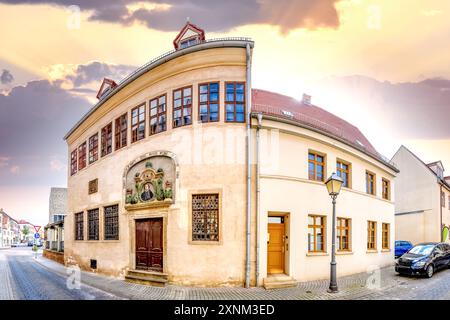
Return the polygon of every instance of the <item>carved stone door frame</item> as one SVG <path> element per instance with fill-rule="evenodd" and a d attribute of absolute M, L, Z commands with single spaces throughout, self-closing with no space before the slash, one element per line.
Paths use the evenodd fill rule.
<path fill-rule="evenodd" d="M 149 211 L 135 212 L 129 213 L 129 233 L 130 237 L 129 246 L 129 270 L 136 270 L 136 220 L 156 218 L 162 218 L 163 226 L 163 268 L 162 272 L 166 274 L 168 270 L 167 247 L 167 236 L 168 210 L 147 210 Z"/>

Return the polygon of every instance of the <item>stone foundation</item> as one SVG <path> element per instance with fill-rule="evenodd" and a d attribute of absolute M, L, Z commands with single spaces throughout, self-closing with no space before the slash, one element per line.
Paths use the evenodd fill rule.
<path fill-rule="evenodd" d="M 43 257 L 50 259 L 57 262 L 61 264 L 64 264 L 64 252 L 58 252 L 50 250 L 44 249 L 43 252 Z"/>

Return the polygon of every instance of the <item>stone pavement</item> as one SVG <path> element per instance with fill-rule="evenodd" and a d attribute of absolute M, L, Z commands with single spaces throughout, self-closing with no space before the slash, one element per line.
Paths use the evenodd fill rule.
<path fill-rule="evenodd" d="M 431 279 L 407 277 L 397 275 L 391 266 L 371 273 L 364 273 L 338 278 L 339 293 L 333 294 L 327 292 L 328 280 L 324 280 L 299 283 L 297 287 L 282 289 L 266 290 L 260 287 L 247 289 L 240 287 L 225 287 L 209 288 L 187 287 L 172 285 L 164 287 L 155 287 L 131 283 L 119 279 L 87 272 L 81 272 L 81 282 L 88 285 L 110 293 L 121 299 L 138 299 L 142 300 L 151 299 L 160 299 L 211 300 L 233 299 L 252 300 L 315 300 L 356 299 L 387 299 L 391 300 L 402 299 L 450 299 L 450 270 L 444 270 L 438 273 Z M 67 268 L 53 261 L 40 257 L 35 261 L 48 269 L 67 277 Z"/>
<path fill-rule="evenodd" d="M 9 250 L 0 250 L 0 300 L 73 300 L 116 299 L 119 298 L 107 292 L 83 284 L 76 290 L 71 290 L 68 285 L 67 277 L 54 272 L 50 269 L 43 267 L 34 261 L 34 256 L 30 248 L 12 248 Z"/>

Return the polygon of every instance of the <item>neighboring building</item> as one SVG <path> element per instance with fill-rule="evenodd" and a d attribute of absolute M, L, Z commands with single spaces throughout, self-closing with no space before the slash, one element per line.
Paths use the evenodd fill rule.
<path fill-rule="evenodd" d="M 4 232 L 3 225 L 3 209 L 0 209 L 0 248 L 3 248 L 4 246 L 3 236 Z"/>
<path fill-rule="evenodd" d="M 20 243 L 20 235 L 21 237 L 20 228 L 18 222 L 1 209 L 0 209 L 2 220 L 2 238 L 3 247 L 10 247 L 16 244 Z"/>
<path fill-rule="evenodd" d="M 33 242 L 34 240 L 34 234 L 35 232 L 34 225 L 25 220 L 21 220 L 18 222 L 20 233 L 20 237 L 19 242 L 24 243 Z"/>
<path fill-rule="evenodd" d="M 282 274 L 299 281 L 328 278 L 331 247 L 331 201 L 323 181 L 336 170 L 346 182 L 337 200 L 338 276 L 362 272 L 373 266 L 385 266 L 393 263 L 394 199 L 394 179 L 398 170 L 381 156 L 356 127 L 312 104 L 309 95 L 302 101 L 267 91 L 254 89 L 251 85 L 251 61 L 254 42 L 244 38 L 205 40 L 204 31 L 189 22 L 175 39 L 175 50 L 148 63 L 118 84 L 110 80 L 103 83 L 98 95 L 99 101 L 66 135 L 69 159 L 68 186 L 68 215 L 65 221 L 65 262 L 78 264 L 82 269 L 138 280 L 163 283 L 168 282 L 191 285 L 261 285 L 274 274 Z M 247 156 L 247 130 L 251 130 L 249 144 L 251 157 Z"/>
<path fill-rule="evenodd" d="M 52 187 L 50 191 L 49 202 L 49 223 L 44 227 L 45 237 L 45 248 L 43 254 L 46 257 L 57 261 L 63 263 L 64 261 L 64 219 L 67 214 L 67 188 L 60 188 Z"/>
<path fill-rule="evenodd" d="M 449 236 L 450 220 L 450 177 L 444 177 L 444 168 L 441 161 L 426 164 L 408 149 L 402 145 L 391 160 L 396 164 L 400 170 L 396 183 L 395 191 L 396 195 L 396 240 L 408 240 L 415 244 L 423 242 L 445 241 L 450 242 Z"/>
<path fill-rule="evenodd" d="M 52 187 L 50 191 L 49 204 L 49 223 L 52 223 L 64 220 L 64 218 L 67 213 L 67 188 Z"/>

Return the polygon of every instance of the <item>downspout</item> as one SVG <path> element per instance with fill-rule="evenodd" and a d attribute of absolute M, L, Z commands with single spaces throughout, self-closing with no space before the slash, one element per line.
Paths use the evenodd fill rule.
<path fill-rule="evenodd" d="M 246 119 L 247 117 L 246 136 L 246 151 L 247 155 L 246 159 L 247 171 L 247 176 L 246 180 L 247 186 L 247 192 L 246 225 L 246 255 L 245 278 L 245 288 L 250 288 L 250 262 L 251 234 L 251 150 L 251 108 L 252 104 L 251 97 L 252 99 L 251 90 L 251 54 L 250 45 L 251 44 L 247 43 L 246 48 L 246 82 L 247 106 L 246 108 L 247 112 Z"/>
<path fill-rule="evenodd" d="M 442 222 L 443 222 L 442 218 L 442 214 L 443 200 L 445 204 L 445 198 L 444 196 L 444 200 L 442 196 L 443 190 L 443 188 L 442 183 L 440 183 L 439 205 L 440 207 L 440 229 L 439 227 L 440 233 L 440 238 L 442 243 L 443 241 L 443 226 Z"/>
<path fill-rule="evenodd" d="M 259 261 L 260 245 L 259 230 L 260 208 L 260 131 L 263 117 L 262 113 L 258 113 L 257 117 L 258 123 L 256 131 L 256 140 L 255 144 L 256 154 L 256 191 L 257 195 L 256 200 L 256 255 L 256 286 L 258 286 L 259 274 Z"/>

